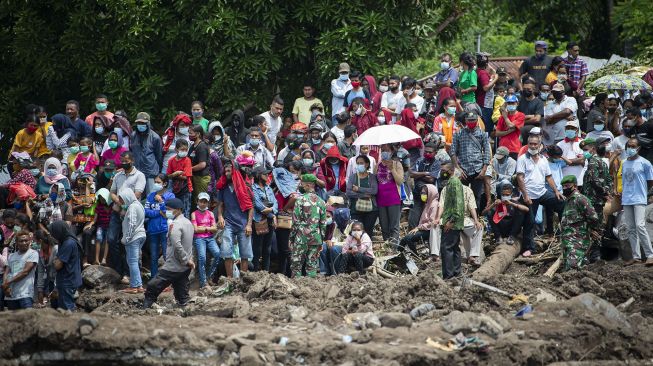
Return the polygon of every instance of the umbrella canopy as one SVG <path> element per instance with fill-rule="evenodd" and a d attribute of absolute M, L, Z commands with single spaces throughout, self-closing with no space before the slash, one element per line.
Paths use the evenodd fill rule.
<path fill-rule="evenodd" d="M 415 139 L 421 139 L 421 137 L 410 129 L 401 125 L 382 125 L 369 128 L 356 139 L 353 144 L 358 146 L 365 145 L 371 145 L 375 146 L 394 143 L 403 142 Z"/>
<path fill-rule="evenodd" d="M 622 74 L 615 74 L 602 77 L 596 80 L 591 85 L 596 88 L 609 91 L 620 90 L 643 90 L 641 89 L 651 90 L 651 86 L 649 85 L 642 79 L 632 75 Z"/>

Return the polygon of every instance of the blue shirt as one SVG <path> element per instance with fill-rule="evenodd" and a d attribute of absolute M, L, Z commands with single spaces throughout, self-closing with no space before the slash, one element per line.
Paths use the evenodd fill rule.
<path fill-rule="evenodd" d="M 253 219 L 255 222 L 259 222 L 263 220 L 263 215 L 261 211 L 266 208 L 271 207 L 274 209 L 271 213 L 267 214 L 267 218 L 272 219 L 278 212 L 278 203 L 271 188 L 267 184 L 263 189 L 257 184 L 253 184 L 252 188 L 254 199 L 254 214 Z"/>
<path fill-rule="evenodd" d="M 73 288 L 77 288 L 82 285 L 82 281 L 80 265 L 80 255 L 77 243 L 75 240 L 69 237 L 60 244 L 58 248 L 57 257 L 65 265 L 56 274 L 56 282 L 58 287 Z"/>
<path fill-rule="evenodd" d="M 437 83 L 441 83 L 445 82 L 449 80 L 453 86 L 457 85 L 458 79 L 458 72 L 452 67 L 449 68 L 449 69 L 441 71 L 436 74 L 435 79 L 434 81 Z"/>
<path fill-rule="evenodd" d="M 553 179 L 555 183 L 558 190 L 558 191 L 562 191 L 561 181 L 563 177 L 562 168 L 567 167 L 566 163 L 562 160 L 561 160 L 557 162 L 551 162 L 549 159 L 549 165 L 551 172 L 552 179 Z M 548 190 L 552 191 L 548 185 L 546 185 L 547 189 Z"/>
<path fill-rule="evenodd" d="M 163 164 L 163 154 L 162 149 L 163 147 L 161 139 L 158 134 L 148 128 L 148 132 L 144 134 L 137 131 L 133 132 L 130 138 L 130 145 L 129 147 L 134 157 L 134 166 L 146 176 L 146 178 L 155 178 L 160 171 Z"/>
<path fill-rule="evenodd" d="M 238 231 L 243 230 L 247 224 L 248 216 L 248 211 L 243 212 L 240 207 L 238 199 L 234 189 L 231 184 L 217 192 L 217 200 L 223 203 L 223 215 L 226 225 L 230 226 L 232 230 Z"/>
<path fill-rule="evenodd" d="M 353 100 L 358 97 L 365 99 L 367 97 L 365 93 L 363 88 L 361 88 L 357 91 L 353 90 L 354 89 L 350 90 L 347 94 L 347 97 L 345 101 L 347 107 L 350 106 Z"/>
<path fill-rule="evenodd" d="M 647 205 L 647 181 L 653 180 L 653 166 L 649 161 L 639 155 L 635 160 L 624 160 L 622 168 L 622 178 L 623 184 L 622 201 L 622 205 Z"/>

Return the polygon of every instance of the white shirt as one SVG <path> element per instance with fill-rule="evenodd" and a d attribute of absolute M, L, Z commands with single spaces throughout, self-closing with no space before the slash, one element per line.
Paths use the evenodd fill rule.
<path fill-rule="evenodd" d="M 247 144 L 241 146 L 237 148 L 237 154 L 239 155 L 246 150 L 250 151 L 254 154 L 254 158 L 256 162 L 256 164 L 261 165 L 269 169 L 273 168 L 274 161 L 273 157 L 271 153 L 267 148 L 263 147 L 263 143 L 261 142 L 255 150 L 251 145 Z"/>
<path fill-rule="evenodd" d="M 556 145 L 561 148 L 563 153 L 562 156 L 570 160 L 578 158 L 583 155 L 583 150 L 579 147 L 580 141 L 566 142 L 563 140 Z M 586 164 L 582 166 L 578 165 L 568 166 L 562 168 L 563 177 L 567 175 L 572 175 L 576 176 L 577 180 L 577 185 L 581 186 L 583 183 L 583 178 Z"/>
<path fill-rule="evenodd" d="M 401 91 L 397 91 L 397 93 L 393 93 L 392 91 L 388 91 L 383 94 L 381 101 L 381 108 L 387 108 L 392 109 L 389 107 L 394 107 L 394 111 L 398 114 L 403 110 L 406 103 L 406 99 Z M 396 124 L 397 117 L 393 115 L 391 124 Z M 386 121 L 387 124 L 390 124 L 389 121 Z"/>
<path fill-rule="evenodd" d="M 266 133 L 272 144 L 276 144 L 276 139 L 282 125 L 282 120 L 280 116 L 275 118 L 272 117 L 269 111 L 264 113 L 260 114 L 260 116 L 264 117 L 266 121 L 268 129 Z"/>
<path fill-rule="evenodd" d="M 332 119 L 335 118 L 334 116 L 341 112 L 345 110 L 344 105 L 344 99 L 346 92 L 353 88 L 349 79 L 347 81 L 343 81 L 338 78 L 331 81 L 332 105 Z"/>
<path fill-rule="evenodd" d="M 564 139 L 564 130 L 567 119 L 563 119 L 550 125 L 543 121 L 543 126 L 544 132 L 549 135 L 544 137 L 543 142 L 546 146 L 554 144 L 558 141 Z M 560 112 L 565 109 L 571 110 L 573 117 L 577 119 L 577 113 L 578 107 L 575 99 L 567 96 L 565 96 L 560 103 L 555 101 L 545 106 L 544 111 L 544 116 L 545 118 L 549 116 Z"/>
<path fill-rule="evenodd" d="M 613 151 L 621 153 L 619 159 L 622 161 L 626 159 L 627 158 L 625 150 L 626 150 L 626 145 L 629 139 L 630 138 L 624 135 L 621 135 L 616 137 L 612 143 Z"/>
<path fill-rule="evenodd" d="M 344 129 L 341 129 L 336 125 L 332 127 L 330 131 L 335 135 L 337 139 L 337 143 L 341 143 L 344 139 Z"/>
<path fill-rule="evenodd" d="M 540 155 L 536 163 L 527 153 L 518 158 L 516 172 L 518 174 L 524 174 L 524 185 L 530 199 L 538 199 L 546 193 L 546 177 L 551 175 L 551 171 L 547 159 Z"/>
<path fill-rule="evenodd" d="M 407 100 L 407 103 L 412 103 L 416 105 L 417 109 L 418 112 L 422 110 L 424 103 L 424 98 L 416 94 L 412 99 Z"/>

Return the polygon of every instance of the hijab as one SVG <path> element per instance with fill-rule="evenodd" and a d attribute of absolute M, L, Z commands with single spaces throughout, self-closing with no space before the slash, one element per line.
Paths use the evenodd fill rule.
<path fill-rule="evenodd" d="M 50 185 L 57 183 L 62 179 L 67 178 L 63 174 L 63 168 L 61 162 L 57 158 L 51 157 L 45 161 L 43 175 L 45 182 Z M 50 177 L 47 174 L 47 170 L 49 165 L 54 165 L 57 171 L 57 175 Z"/>

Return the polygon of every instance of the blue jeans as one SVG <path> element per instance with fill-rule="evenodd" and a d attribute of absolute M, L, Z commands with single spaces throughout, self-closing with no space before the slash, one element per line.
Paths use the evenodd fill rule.
<path fill-rule="evenodd" d="M 57 286 L 58 298 L 57 300 L 59 308 L 67 310 L 74 310 L 76 306 L 75 305 L 74 296 L 76 289 L 72 287 L 62 286 Z"/>
<path fill-rule="evenodd" d="M 33 299 L 30 297 L 26 297 L 24 298 L 9 300 L 5 300 L 7 307 L 9 310 L 13 310 L 28 309 L 33 307 Z"/>
<path fill-rule="evenodd" d="M 151 278 L 155 277 L 158 272 L 158 259 L 160 255 L 159 252 L 161 250 L 164 261 L 166 257 L 167 241 L 167 232 L 161 232 L 163 233 L 152 234 L 148 234 L 148 243 L 150 251 L 150 256 L 151 262 L 150 266 L 151 274 Z"/>
<path fill-rule="evenodd" d="M 330 250 L 330 254 L 326 243 L 323 243 L 322 250 L 320 253 L 320 263 L 319 261 L 320 268 L 320 272 L 325 274 L 329 276 L 338 274 L 332 271 L 332 267 L 329 263 L 335 263 L 336 258 L 340 254 L 342 250 L 342 246 L 333 246 Z"/>
<path fill-rule="evenodd" d="M 190 192 L 186 192 L 188 193 L 177 195 L 175 197 L 181 200 L 183 204 L 182 211 L 185 217 L 190 219 L 191 215 L 190 208 L 191 210 L 191 201 L 192 195 Z"/>
<path fill-rule="evenodd" d="M 208 276 L 212 277 L 217 267 L 220 256 L 220 251 L 216 242 L 212 236 L 207 238 L 194 238 L 194 243 L 197 253 L 198 261 L 199 283 L 200 287 L 204 287 L 207 283 L 206 264 L 206 251 L 208 249 L 213 257 Z"/>
<path fill-rule="evenodd" d="M 140 251 L 144 243 L 146 238 L 142 236 L 142 238 L 137 239 L 130 242 L 125 245 L 127 262 L 128 267 L 130 276 L 130 287 L 135 288 L 142 287 L 142 281 L 139 266 Z"/>
<path fill-rule="evenodd" d="M 109 266 L 115 270 L 122 278 L 126 273 L 126 266 L 124 256 L 124 247 L 121 243 L 122 229 L 122 220 L 119 213 L 115 212 L 112 212 L 107 236 L 107 240 L 109 244 Z"/>
<path fill-rule="evenodd" d="M 224 228 L 222 238 L 221 255 L 223 259 L 233 259 L 233 248 L 236 243 L 239 247 L 240 257 L 249 260 L 253 258 L 252 246 L 251 241 L 251 236 L 246 236 L 244 229 L 237 230 L 227 223 Z"/>

